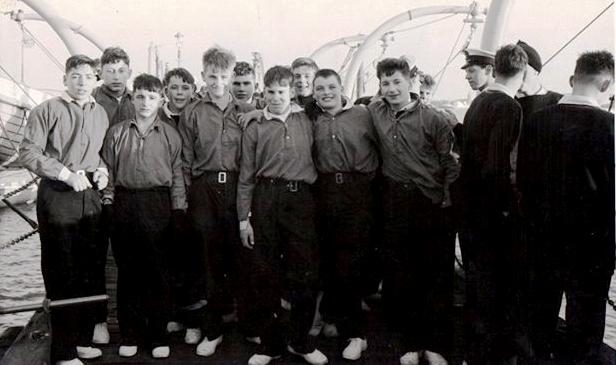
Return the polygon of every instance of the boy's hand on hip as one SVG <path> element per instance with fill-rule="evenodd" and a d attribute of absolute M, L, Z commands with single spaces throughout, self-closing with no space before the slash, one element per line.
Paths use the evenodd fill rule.
<path fill-rule="evenodd" d="M 254 247 L 254 232 L 252 227 L 250 223 L 250 221 L 248 221 L 245 229 L 240 229 L 240 235 L 241 241 L 243 246 L 249 249 L 253 249 Z"/>

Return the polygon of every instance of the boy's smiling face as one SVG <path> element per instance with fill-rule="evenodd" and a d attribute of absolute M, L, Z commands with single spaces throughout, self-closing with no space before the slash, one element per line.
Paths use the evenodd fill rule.
<path fill-rule="evenodd" d="M 134 90 L 133 95 L 132 101 L 138 118 L 145 119 L 150 118 L 156 114 L 163 101 L 161 93 L 157 91 L 151 91 L 143 89 Z"/>
<path fill-rule="evenodd" d="M 230 81 L 233 73 L 233 67 L 226 69 L 222 69 L 215 67 L 211 65 L 204 65 L 204 69 L 202 72 L 202 76 L 203 80 L 206 84 L 207 90 L 211 96 L 217 98 L 221 98 L 228 92 L 229 88 Z"/>
<path fill-rule="evenodd" d="M 342 86 L 334 75 L 326 77 L 317 77 L 314 81 L 314 97 L 323 110 L 334 110 L 342 107 Z"/>
<path fill-rule="evenodd" d="M 292 71 L 294 79 L 294 85 L 295 91 L 298 96 L 308 96 L 312 94 L 312 85 L 316 71 L 312 67 L 308 66 L 300 66 L 293 69 Z"/>
<path fill-rule="evenodd" d="M 113 63 L 109 63 L 102 65 L 101 70 L 101 77 L 103 81 L 103 84 L 107 86 L 111 91 L 119 93 L 123 92 L 126 87 L 126 84 L 131 75 L 132 72 L 128 65 L 122 60 L 118 60 L 117 62 Z"/>
<path fill-rule="evenodd" d="M 165 88 L 166 95 L 169 100 L 169 105 L 173 112 L 180 112 L 188 103 L 192 99 L 195 90 L 195 86 L 187 82 L 179 76 L 172 76 L 169 80 L 168 84 Z"/>
<path fill-rule="evenodd" d="M 282 114 L 286 111 L 290 104 L 291 94 L 291 85 L 283 81 L 282 84 L 275 82 L 268 86 L 265 86 L 264 93 L 264 97 L 269 111 L 274 114 Z"/>
<path fill-rule="evenodd" d="M 411 79 L 405 76 L 401 71 L 397 70 L 388 76 L 384 74 L 381 75 L 380 84 L 380 91 L 383 96 L 392 107 L 402 107 L 410 102 L 411 83 Z"/>

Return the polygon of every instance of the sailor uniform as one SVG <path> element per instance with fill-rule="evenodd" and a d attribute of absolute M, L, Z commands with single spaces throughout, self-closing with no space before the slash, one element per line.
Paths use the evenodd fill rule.
<path fill-rule="evenodd" d="M 567 298 L 566 323 L 568 356 L 575 363 L 599 363 L 605 324 L 605 302 L 615 264 L 614 209 L 614 115 L 599 108 L 594 100 L 580 96 L 566 95 L 557 104 L 533 114 L 524 126 L 520 140 L 518 182 L 522 195 L 525 217 L 528 222 L 529 243 L 533 273 L 531 302 L 532 338 L 537 357 L 547 359 L 552 351 L 563 290 Z"/>
<path fill-rule="evenodd" d="M 19 163 L 42 178 L 37 195 L 37 214 L 41 244 L 41 265 L 47 298 L 55 300 L 94 295 L 105 293 L 93 284 L 97 273 L 98 252 L 101 245 L 107 245 L 107 241 L 101 238 L 101 205 L 98 192 L 92 189 L 76 192 L 68 185 L 58 180 L 62 176 L 66 176 L 72 171 L 94 172 L 98 169 L 107 171 L 99 154 L 108 125 L 108 120 L 104 109 L 91 98 L 84 106 L 80 106 L 66 93 L 61 96 L 41 103 L 30 113 L 19 150 Z M 52 362 L 77 358 L 75 346 L 89 346 L 95 321 L 94 305 L 85 305 L 54 309 L 51 313 L 51 328 L 53 335 L 51 346 L 51 356 Z"/>

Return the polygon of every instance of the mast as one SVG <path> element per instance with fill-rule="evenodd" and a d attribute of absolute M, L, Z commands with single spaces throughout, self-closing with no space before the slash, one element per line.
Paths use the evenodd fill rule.
<path fill-rule="evenodd" d="M 480 49 L 495 52 L 501 44 L 502 40 L 502 36 L 507 25 L 510 11 L 514 3 L 514 0 L 492 0 L 486 18 L 482 36 Z"/>

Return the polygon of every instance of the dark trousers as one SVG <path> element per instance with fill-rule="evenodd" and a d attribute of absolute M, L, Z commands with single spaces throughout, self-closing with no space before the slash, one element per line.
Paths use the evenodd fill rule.
<path fill-rule="evenodd" d="M 446 356 L 450 350 L 452 341 L 452 326 L 451 319 L 453 300 L 453 277 L 454 243 L 449 239 L 443 226 L 443 213 L 440 204 L 435 204 L 429 199 L 413 184 L 403 184 L 387 179 L 385 183 L 383 201 L 385 208 L 385 240 L 384 244 L 385 272 L 383 287 L 383 298 L 386 310 L 395 326 L 400 328 L 404 338 L 403 352 L 425 350 L 435 351 Z"/>
<path fill-rule="evenodd" d="M 566 299 L 566 354 L 555 354 L 562 359 L 570 359 L 572 364 L 600 364 L 601 350 L 605 328 L 606 302 L 612 270 L 605 269 L 605 265 L 596 263 L 590 264 L 578 255 L 567 254 L 562 246 L 566 244 L 566 237 L 558 240 L 559 245 L 545 245 L 545 241 L 533 245 L 532 264 L 531 299 L 530 303 L 531 337 L 536 357 L 542 360 L 548 359 L 551 353 L 555 353 L 554 341 L 558 324 L 558 316 L 564 291 Z M 589 250 L 595 249 L 592 244 L 588 244 Z"/>
<path fill-rule="evenodd" d="M 95 261 L 93 264 L 94 271 L 93 278 L 93 284 L 96 288 L 97 293 L 106 294 L 106 269 L 109 261 L 112 260 L 112 256 L 108 249 L 109 247 L 109 241 L 111 228 L 109 222 L 104 222 L 103 220 L 100 233 L 101 237 L 96 246 Z M 95 323 L 107 322 L 108 312 L 108 303 L 106 302 L 94 303 Z"/>
<path fill-rule="evenodd" d="M 314 216 L 314 201 L 309 185 L 301 183 L 291 184 L 282 180 L 261 179 L 256 185 L 253 196 L 251 220 L 255 235 L 255 244 L 250 253 L 252 260 L 252 274 L 248 283 L 249 288 L 259 296 L 254 308 L 260 316 L 260 333 L 262 344 L 259 352 L 270 355 L 280 355 L 284 345 L 284 338 L 280 319 L 281 315 L 280 299 L 283 285 L 288 285 L 289 299 L 292 306 L 290 313 L 290 321 L 286 340 L 299 353 L 311 353 L 314 349 L 308 334 L 311 327 L 315 306 L 315 289 L 317 269 L 316 242 Z"/>
<path fill-rule="evenodd" d="M 239 239 L 239 226 L 236 207 L 237 181 L 237 173 L 225 173 L 226 178 L 219 180 L 219 173 L 206 173 L 192 181 L 189 194 L 189 213 L 203 256 L 203 269 L 205 274 L 206 290 L 208 300 L 205 317 L 202 324 L 205 335 L 210 341 L 222 335 L 222 315 L 228 312 L 229 293 L 233 293 L 236 270 L 236 257 L 235 253 L 241 246 Z"/>
<path fill-rule="evenodd" d="M 37 201 L 37 214 L 41 244 L 41 264 L 47 299 L 56 300 L 103 294 L 105 292 L 98 292 L 93 280 L 95 274 L 94 263 L 96 259 L 97 245 L 100 241 L 101 211 L 100 200 L 96 191 L 90 189 L 77 193 L 64 183 L 43 179 L 39 187 Z M 77 357 L 75 346 L 89 346 L 95 321 L 94 314 L 94 306 L 89 303 L 69 307 L 53 309 L 51 313 L 51 330 L 52 334 L 51 361 L 68 360 Z"/>
<path fill-rule="evenodd" d="M 171 211 L 169 189 L 164 187 L 147 189 L 131 190 L 116 186 L 113 207 L 114 214 L 112 225 L 112 248 L 118 268 L 117 288 L 118 316 L 123 345 L 135 345 L 148 344 L 154 347 L 168 344 L 166 326 L 169 316 L 169 302 L 167 250 L 167 235 Z"/>
<path fill-rule="evenodd" d="M 520 297 L 524 281 L 522 277 L 519 236 L 516 231 L 517 226 L 511 217 L 506 217 L 496 209 L 492 211 L 485 211 L 480 214 L 469 214 L 469 218 L 459 232 L 460 240 L 465 246 L 466 302 L 466 316 L 465 320 L 468 344 L 466 358 L 469 365 L 480 364 L 500 364 L 524 352 L 521 341 L 523 337 L 524 325 L 522 321 Z"/>
<path fill-rule="evenodd" d="M 357 174 L 339 173 L 337 174 L 321 174 L 316 184 L 317 224 L 321 262 L 320 279 L 324 292 L 320 307 L 321 314 L 326 322 L 339 324 L 343 338 L 363 337 L 361 303 L 362 295 L 361 268 L 362 260 L 369 246 L 371 223 L 372 192 L 371 187 L 373 174 Z"/>

